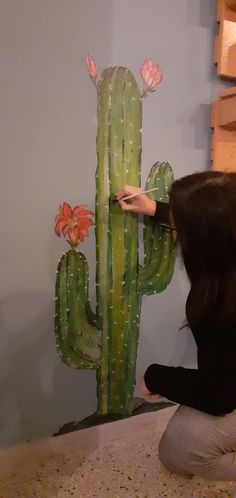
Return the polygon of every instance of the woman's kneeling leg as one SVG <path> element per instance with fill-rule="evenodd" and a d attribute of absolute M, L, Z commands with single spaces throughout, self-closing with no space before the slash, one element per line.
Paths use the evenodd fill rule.
<path fill-rule="evenodd" d="M 159 445 L 159 456 L 162 463 L 169 471 L 189 477 L 193 475 L 209 479 L 218 480 L 236 480 L 236 413 L 232 413 L 221 417 L 215 416 L 184 406 L 180 406 L 170 421 L 163 435 Z"/>

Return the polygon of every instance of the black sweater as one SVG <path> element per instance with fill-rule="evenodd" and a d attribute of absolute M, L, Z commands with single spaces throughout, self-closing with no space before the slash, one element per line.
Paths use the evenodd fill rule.
<path fill-rule="evenodd" d="M 144 378 L 147 389 L 152 393 L 157 393 L 179 404 L 183 404 L 202 411 L 215 415 L 223 415 L 233 411 L 236 407 L 236 330 L 227 329 L 221 330 L 210 330 L 209 327 L 203 327 L 197 331 L 192 331 L 197 347 L 198 365 L 198 369 L 189 369 L 181 367 L 172 367 L 155 364 L 149 366 L 145 373 Z M 167 206 L 156 210 L 160 212 L 156 217 L 158 221 L 168 221 Z"/>

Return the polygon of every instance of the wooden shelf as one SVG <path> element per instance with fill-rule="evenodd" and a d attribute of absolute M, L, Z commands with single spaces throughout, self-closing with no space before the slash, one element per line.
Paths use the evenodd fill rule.
<path fill-rule="evenodd" d="M 219 24 L 219 33 L 216 37 L 215 42 L 214 61 L 217 66 L 217 75 L 229 78 L 236 78 L 236 0 L 227 0 L 227 4 L 225 0 L 217 0 L 217 20 Z"/>
<path fill-rule="evenodd" d="M 212 170 L 231 171 L 236 171 L 236 87 L 232 87 L 220 93 L 219 100 L 213 103 L 212 106 L 211 124 L 213 131 L 211 149 Z"/>
<path fill-rule="evenodd" d="M 229 89 L 231 90 L 221 94 L 218 104 L 218 125 L 223 128 L 230 131 L 236 131 L 236 87 Z"/>

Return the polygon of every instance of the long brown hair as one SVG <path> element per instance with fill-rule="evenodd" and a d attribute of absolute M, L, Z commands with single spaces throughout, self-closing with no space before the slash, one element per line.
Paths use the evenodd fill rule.
<path fill-rule="evenodd" d="M 218 329 L 224 327 L 234 328 L 236 334 L 236 173 L 209 172 L 191 174 L 173 183 L 170 198 L 171 209 L 178 234 L 178 240 L 180 244 L 184 263 L 191 285 L 186 305 L 186 315 L 189 326 L 193 329 L 201 328 L 206 326 Z"/>

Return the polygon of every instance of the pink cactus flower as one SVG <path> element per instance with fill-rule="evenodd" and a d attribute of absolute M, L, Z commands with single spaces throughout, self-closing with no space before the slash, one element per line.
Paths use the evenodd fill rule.
<path fill-rule="evenodd" d="M 86 65 L 88 73 L 89 74 L 91 78 L 95 80 L 97 77 L 97 67 L 95 62 L 93 58 L 89 55 L 87 55 L 86 58 Z"/>
<path fill-rule="evenodd" d="M 155 91 L 156 87 L 161 83 L 163 76 L 162 70 L 161 69 L 159 65 L 155 63 L 151 60 L 145 60 L 145 61 L 141 67 L 140 72 L 141 75 L 145 85 L 143 95 L 145 95 L 148 91 L 152 92 Z"/>

